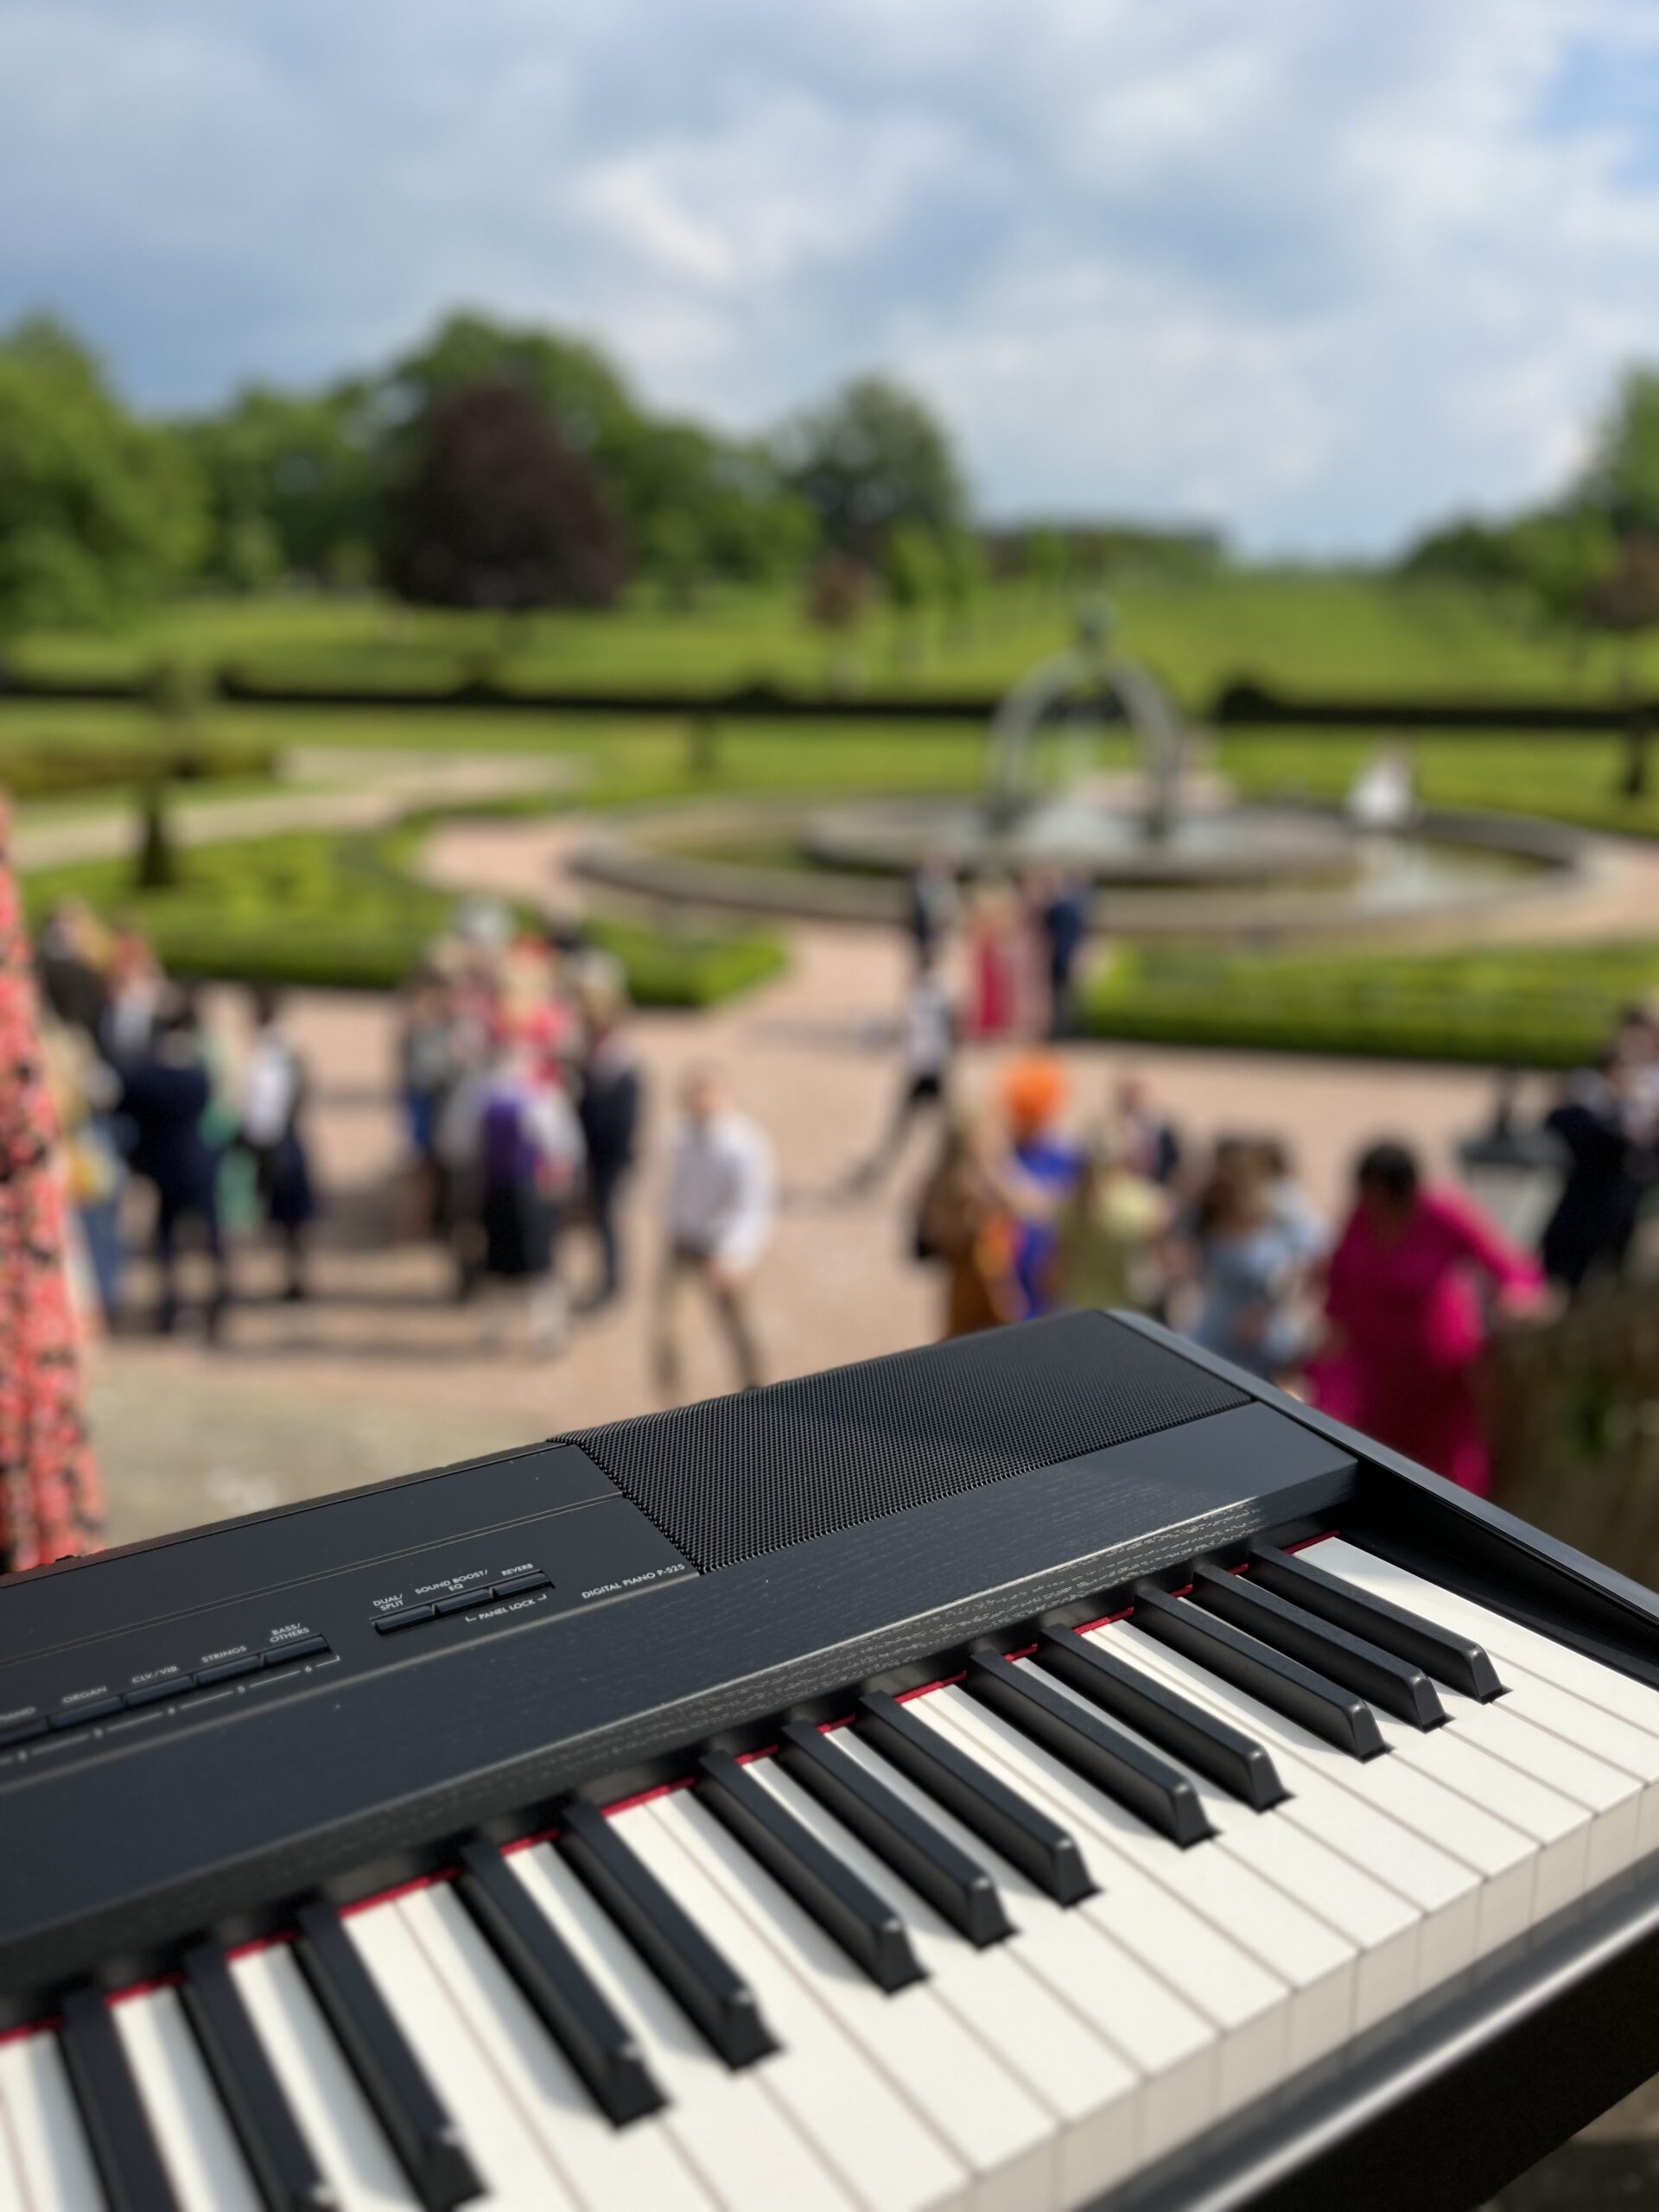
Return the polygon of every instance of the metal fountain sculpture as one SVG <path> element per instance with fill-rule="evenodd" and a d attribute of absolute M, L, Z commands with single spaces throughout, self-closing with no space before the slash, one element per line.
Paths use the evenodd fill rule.
<path fill-rule="evenodd" d="M 1127 722 L 1141 741 L 1146 789 L 1142 832 L 1152 843 L 1167 842 L 1176 824 L 1185 751 L 1185 729 L 1169 696 L 1147 671 L 1114 651 L 1112 611 L 1103 601 L 1081 613 L 1077 643 L 1039 664 L 1007 694 L 991 725 L 988 784 L 985 808 L 988 828 L 999 837 L 1010 833 L 1037 801 L 1033 779 L 1039 734 L 1065 715 L 1068 721 L 1119 720 Z"/>

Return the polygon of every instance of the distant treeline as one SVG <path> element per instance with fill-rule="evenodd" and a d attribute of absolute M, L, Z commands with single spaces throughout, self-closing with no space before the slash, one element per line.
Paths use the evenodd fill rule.
<path fill-rule="evenodd" d="M 878 588 L 903 619 L 934 604 L 960 607 L 991 569 L 1059 588 L 1117 563 L 1212 563 L 1220 549 L 1213 537 L 1109 524 L 983 532 L 973 524 L 961 466 L 946 430 L 923 402 L 887 379 L 862 378 L 763 438 L 742 439 L 647 410 L 603 352 L 582 340 L 460 314 L 385 366 L 305 391 L 251 385 L 217 411 L 167 422 L 130 413 L 85 346 L 59 324 L 35 319 L 0 335 L 0 635 L 29 627 L 92 626 L 181 587 L 251 591 L 293 579 L 337 589 L 381 586 L 416 601 L 499 609 L 608 603 L 632 579 L 688 606 L 705 582 L 809 580 L 809 610 L 830 630 L 853 620 Z"/>
<path fill-rule="evenodd" d="M 1632 632 L 1659 624 L 1659 370 L 1637 366 L 1627 372 L 1595 439 L 1588 463 L 1560 500 L 1503 518 L 1459 518 L 1428 532 L 1409 549 L 1400 566 L 1406 575 L 1465 581 L 1523 595 L 1548 620 Z"/>

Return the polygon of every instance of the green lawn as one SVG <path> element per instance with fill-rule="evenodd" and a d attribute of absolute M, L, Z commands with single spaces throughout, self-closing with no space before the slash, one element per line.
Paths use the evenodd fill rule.
<path fill-rule="evenodd" d="M 226 772 L 296 745 L 568 753 L 587 762 L 587 803 L 615 805 L 718 792 L 849 793 L 978 788 L 983 776 L 984 733 L 976 724 L 728 720 L 718 727 L 712 767 L 700 757 L 694 725 L 688 717 L 628 717 L 214 707 L 202 714 L 202 742 L 223 748 Z M 1636 802 L 1622 797 L 1620 741 L 1599 737 L 1518 738 L 1422 737 L 1414 746 L 1422 793 L 1429 804 L 1529 811 L 1626 834 L 1659 835 L 1659 788 Z M 118 705 L 73 705 L 0 699 L 0 783 L 10 760 L 85 753 L 132 758 L 137 782 L 149 747 L 170 741 L 146 709 Z M 1302 732 L 1268 736 L 1228 734 L 1216 745 L 1217 766 L 1249 793 L 1339 797 L 1375 744 L 1361 734 Z M 1128 759 L 1128 741 L 1116 738 L 1099 747 L 1102 760 Z"/>
<path fill-rule="evenodd" d="M 649 593 L 608 613 L 555 613 L 512 619 L 406 608 L 378 600 L 293 594 L 179 602 L 116 634 L 30 636 L 11 649 L 19 666 L 41 672 L 131 678 L 168 660 L 302 683 L 438 690 L 483 672 L 510 684 L 709 693 L 764 679 L 816 698 L 826 694 L 833 649 L 804 619 L 799 593 L 727 588 L 709 590 L 691 612 L 669 612 Z M 1125 649 L 1147 661 L 1196 709 L 1223 684 L 1242 677 L 1293 690 L 1341 695 L 1506 694 L 1530 697 L 1605 698 L 1616 693 L 1625 649 L 1605 637 L 1586 645 L 1543 626 L 1522 603 L 1463 586 L 1343 573 L 1226 571 L 1189 580 L 1128 575 L 1108 584 Z M 1073 617 L 1069 595 L 1039 596 L 1023 583 L 989 589 L 969 622 L 931 616 L 918 632 L 900 630 L 884 608 L 871 613 L 845 652 L 859 682 L 868 691 L 994 693 L 1068 639 Z M 1659 634 L 1634 655 L 1630 670 L 1643 689 L 1659 691 Z"/>
<path fill-rule="evenodd" d="M 1581 1065 L 1608 1042 L 1623 1008 L 1659 989 L 1659 938 L 1614 944 L 1495 948 L 1471 952 L 1294 951 L 1258 954 L 1200 946 L 1141 946 L 1119 950 L 1091 978 L 1084 997 L 1088 1026 L 1097 1035 L 1147 1041 L 1556 1068 Z"/>

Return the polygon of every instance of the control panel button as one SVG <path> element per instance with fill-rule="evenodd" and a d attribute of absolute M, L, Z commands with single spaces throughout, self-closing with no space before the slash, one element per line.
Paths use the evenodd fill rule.
<path fill-rule="evenodd" d="M 205 1688 L 261 1670 L 263 1662 L 260 1654 L 250 1652 L 199 1670 L 197 1676 L 198 1686 Z"/>
<path fill-rule="evenodd" d="M 279 1667 L 296 1661 L 326 1653 L 328 1648 L 326 1639 L 319 1635 L 311 1635 L 268 1649 L 264 1653 L 263 1663 L 265 1668 Z"/>
<path fill-rule="evenodd" d="M 373 1624 L 377 1632 L 385 1636 L 434 1618 L 435 1609 L 431 1604 L 424 1604 L 377 1618 Z"/>
<path fill-rule="evenodd" d="M 467 1592 L 459 1592 L 437 1601 L 435 1611 L 441 1617 L 461 1611 L 492 1601 L 493 1592 L 488 1585 Z"/>
<path fill-rule="evenodd" d="M 53 1731 L 60 1731 L 106 1718 L 123 1710 L 123 1699 L 117 1694 L 86 1700 L 54 1714 L 50 1724 Z"/>
<path fill-rule="evenodd" d="M 124 1701 L 128 1708 L 140 1707 L 183 1694 L 195 1687 L 195 1676 L 189 1673 L 182 1673 L 147 1683 L 128 1692 Z"/>
<path fill-rule="evenodd" d="M 10 1724 L 0 1731 L 0 1751 L 33 1739 L 48 1732 L 49 1724 L 45 1715 L 36 1715 L 26 1719 Z"/>
<path fill-rule="evenodd" d="M 493 1594 L 497 1599 L 505 1599 L 551 1585 L 551 1578 L 544 1573 L 532 1570 L 507 1579 L 495 1586 Z"/>

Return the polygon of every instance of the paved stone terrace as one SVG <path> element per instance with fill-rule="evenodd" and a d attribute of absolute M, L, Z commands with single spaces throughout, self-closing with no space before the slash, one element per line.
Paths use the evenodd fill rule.
<path fill-rule="evenodd" d="M 316 1080 L 312 1136 L 321 1183 L 334 1202 L 320 1242 L 315 1300 L 296 1308 L 272 1301 L 277 1271 L 267 1254 L 247 1255 L 240 1273 L 250 1302 L 236 1312 L 221 1349 L 124 1336 L 96 1351 L 92 1402 L 116 1541 L 477 1453 L 650 1406 L 641 1287 L 649 1271 L 662 1140 L 674 1084 L 690 1064 L 711 1060 L 728 1071 L 734 1096 L 772 1132 L 779 1158 L 785 1209 L 758 1287 L 769 1370 L 779 1377 L 928 1340 L 937 1331 L 938 1283 L 908 1258 L 908 1205 L 929 1147 L 918 1136 L 880 1198 L 848 1199 L 839 1186 L 888 1113 L 896 1078 L 889 1028 L 906 976 L 904 949 L 891 935 L 827 927 L 797 931 L 791 973 L 772 985 L 709 1015 L 640 1014 L 636 1033 L 652 1092 L 646 1163 L 627 1210 L 635 1296 L 576 1332 L 559 1359 L 484 1350 L 476 1316 L 448 1302 L 446 1267 L 434 1250 L 391 1240 L 402 1142 L 394 1091 L 395 1007 L 377 995 L 296 994 L 289 1015 Z M 1175 1051 L 1070 1046 L 1078 1118 L 1099 1106 L 1116 1072 L 1132 1065 L 1147 1074 L 1195 1142 L 1226 1127 L 1287 1131 L 1316 1194 L 1334 1205 L 1356 1147 L 1379 1132 L 1408 1130 L 1444 1167 L 1452 1141 L 1479 1123 L 1490 1106 L 1490 1080 L 1478 1071 Z M 436 838 L 429 865 L 442 881 L 569 903 L 554 875 L 580 825 L 556 822 L 454 823 Z M 694 1313 L 686 1380 L 693 1395 L 728 1387 L 719 1347 Z M 566 1250 L 569 1277 L 581 1288 L 591 1255 L 578 1231 Z M 973 1053 L 965 1074 L 972 1086 L 992 1083 L 1000 1055 Z M 239 994 L 222 994 L 224 1019 L 240 1021 Z"/>

